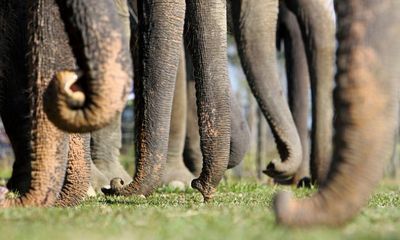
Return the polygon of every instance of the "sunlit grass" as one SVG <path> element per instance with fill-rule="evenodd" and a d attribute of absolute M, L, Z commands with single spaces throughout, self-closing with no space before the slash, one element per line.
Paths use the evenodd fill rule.
<path fill-rule="evenodd" d="M 351 222 L 343 227 L 334 229 L 324 228 L 317 228 L 305 230 L 284 228 L 276 225 L 271 208 L 273 197 L 277 191 L 284 189 L 294 190 L 297 197 L 305 197 L 311 195 L 315 190 L 297 189 L 241 182 L 243 183 L 225 183 L 221 184 L 213 200 L 204 204 L 199 193 L 189 188 L 182 192 L 166 187 L 158 189 L 156 193 L 146 199 L 141 197 L 113 197 L 109 198 L 99 197 L 89 199 L 79 206 L 74 208 L 24 209 L 5 209 L 0 211 L 0 234 L 8 239 L 149 239 L 396 239 L 400 238 L 400 187 L 393 183 L 385 183 L 380 186 L 360 215 Z"/>
<path fill-rule="evenodd" d="M 32 208 L 4 209 L 0 210 L 0 239 L 164 239 L 400 239 L 400 182 L 396 180 L 385 180 L 376 191 L 360 214 L 349 223 L 339 228 L 290 229 L 276 225 L 271 208 L 274 196 L 278 191 L 285 190 L 294 191 L 295 196 L 300 198 L 312 195 L 317 190 L 313 189 L 296 189 L 289 187 L 275 186 L 263 184 L 267 180 L 255 181 L 254 156 L 247 155 L 244 162 L 243 173 L 240 183 L 233 171 L 229 171 L 225 179 L 220 185 L 214 199 L 208 203 L 203 203 L 201 195 L 196 191 L 190 188 L 181 191 L 167 186 L 160 188 L 152 195 L 147 198 L 139 197 L 100 197 L 88 199 L 79 206 L 72 208 L 50 208 L 46 209 Z M 121 163 L 131 175 L 134 171 L 133 148 L 129 148 L 121 158 Z M 11 174 L 11 167 L 0 168 L 0 178 L 8 178 Z"/>

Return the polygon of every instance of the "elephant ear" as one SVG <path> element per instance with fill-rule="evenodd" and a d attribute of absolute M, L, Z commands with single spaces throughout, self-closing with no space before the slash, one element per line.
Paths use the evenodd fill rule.
<path fill-rule="evenodd" d="M 70 132 L 86 132 L 95 130 L 103 127 L 112 121 L 117 112 L 122 112 L 129 91 L 132 74 L 132 62 L 129 51 L 129 39 L 123 35 L 123 30 L 117 15 L 115 6 L 112 0 L 97 1 L 93 0 L 56 0 L 60 11 L 78 67 L 78 69 L 69 69 L 56 73 L 46 92 L 44 106 L 49 119 L 60 129 Z"/>

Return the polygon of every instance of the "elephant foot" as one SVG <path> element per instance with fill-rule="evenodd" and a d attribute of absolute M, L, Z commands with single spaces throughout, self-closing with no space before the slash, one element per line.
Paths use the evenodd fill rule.
<path fill-rule="evenodd" d="M 110 180 L 111 182 L 114 178 L 118 178 L 120 179 L 124 182 L 129 182 L 133 179 L 132 178 L 125 170 L 119 162 L 108 161 L 102 160 L 103 161 L 96 160 L 92 166 L 92 178 L 91 182 L 96 192 L 100 192 L 102 187 L 107 186 L 105 185 L 110 185 Z"/>
<path fill-rule="evenodd" d="M 132 196 L 134 195 L 140 198 L 146 198 L 145 194 L 140 194 L 139 190 L 131 185 L 135 183 L 133 181 L 129 184 L 125 185 L 124 181 L 120 178 L 115 178 L 110 181 L 110 185 L 101 188 L 101 191 L 107 196 Z"/>
<path fill-rule="evenodd" d="M 162 177 L 162 183 L 165 185 L 171 186 L 175 185 L 178 186 L 183 185 L 183 189 L 186 186 L 190 186 L 191 182 L 194 178 L 193 174 L 188 170 L 184 164 L 183 160 L 182 158 L 178 158 L 170 161 L 168 161 L 166 167 L 165 166 L 165 171 Z"/>
<path fill-rule="evenodd" d="M 96 192 L 100 192 L 102 187 L 109 185 L 111 179 L 109 179 L 93 164 L 91 164 L 91 177 L 90 184 L 92 189 Z"/>
<path fill-rule="evenodd" d="M 8 189 L 4 187 L 0 187 L 0 201 L 5 200 L 6 196 L 9 191 Z"/>
<path fill-rule="evenodd" d="M 215 191 L 216 193 L 216 188 L 206 183 L 204 183 L 199 179 L 194 179 L 191 183 L 192 188 L 193 188 L 199 191 L 203 196 L 204 202 L 207 202 L 213 198 Z"/>
<path fill-rule="evenodd" d="M 184 191 L 187 185 L 183 182 L 179 181 L 173 181 L 169 182 L 167 186 L 170 188 L 174 189 L 175 190 Z"/>
<path fill-rule="evenodd" d="M 96 197 L 97 195 L 95 190 L 92 185 L 90 185 L 87 191 L 87 197 Z"/>

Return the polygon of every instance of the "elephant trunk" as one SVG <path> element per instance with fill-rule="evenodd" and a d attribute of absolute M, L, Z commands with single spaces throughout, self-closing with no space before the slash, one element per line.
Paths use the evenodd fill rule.
<path fill-rule="evenodd" d="M 66 69 L 58 72 L 46 92 L 45 110 L 50 120 L 60 129 L 71 132 L 86 132 L 98 129 L 109 123 L 117 113 L 123 110 L 132 75 L 132 65 L 128 47 L 130 40 L 123 37 L 123 31 L 112 0 L 97 1 L 93 0 L 72 0 L 62 1 L 57 1 L 69 38 L 69 42 L 72 48 L 80 71 L 75 73 L 73 69 Z"/>
<path fill-rule="evenodd" d="M 138 1 L 139 32 L 138 62 L 134 66 L 138 68 L 135 72 L 136 120 L 136 143 L 137 151 L 136 170 L 133 181 L 126 186 L 122 186 L 123 182 L 119 179 L 113 179 L 111 183 L 111 189 L 101 189 L 107 194 L 125 195 L 140 194 L 147 196 L 161 183 L 161 175 L 165 165 L 167 157 L 172 102 L 180 53 L 182 46 L 183 27 L 185 14 L 185 4 L 184 0 L 163 1 L 157 0 Z"/>
<path fill-rule="evenodd" d="M 333 126 L 333 109 L 332 94 L 334 79 L 334 53 L 335 49 L 334 26 L 334 20 L 325 0 L 317 0 L 313 1 L 305 0 L 293 0 L 285 1 L 289 9 L 295 13 L 299 22 L 302 32 L 307 56 L 311 83 L 312 103 L 312 120 L 313 118 L 311 137 L 311 170 L 312 180 L 320 184 L 322 184 L 326 178 L 331 163 Z"/>
<path fill-rule="evenodd" d="M 278 6 L 278 1 L 262 1 L 244 0 L 237 4 L 232 4 L 232 11 L 235 29 L 235 36 L 238 47 L 240 59 L 246 75 L 250 87 L 260 107 L 270 126 L 276 142 L 277 147 L 281 160 L 274 160 L 269 164 L 264 172 L 268 175 L 278 180 L 284 180 L 293 176 L 301 164 L 302 152 L 300 140 L 285 97 L 283 93 L 283 88 L 279 81 L 278 75 L 275 39 L 276 39 L 276 33 Z"/>
<path fill-rule="evenodd" d="M 285 55 L 288 90 L 288 94 L 289 106 L 301 141 L 302 149 L 302 163 L 295 176 L 294 175 L 293 183 L 298 184 L 296 183 L 302 184 L 301 181 L 303 181 L 310 176 L 309 168 L 310 166 L 309 149 L 308 126 L 309 97 L 310 80 L 305 49 L 299 24 L 295 15 L 289 10 L 284 2 L 280 0 L 279 9 L 279 36 L 278 37 L 283 39 Z"/>
<path fill-rule="evenodd" d="M 212 198 L 217 186 L 222 178 L 227 168 L 229 159 L 230 139 L 230 85 L 227 72 L 227 38 L 226 34 L 227 30 L 226 19 L 226 0 L 220 0 L 212 1 L 206 0 L 186 1 L 187 5 L 187 22 L 188 32 L 187 37 L 189 49 L 192 57 L 196 84 L 197 110 L 199 124 L 201 148 L 203 156 L 203 167 L 199 178 L 192 181 L 192 187 L 200 191 L 206 201 Z"/>
<path fill-rule="evenodd" d="M 309 199 L 294 200 L 286 193 L 278 194 L 274 204 L 278 222 L 286 225 L 297 226 L 302 226 L 322 224 L 327 225 L 336 225 L 341 224 L 353 217 L 366 202 L 368 198 L 382 176 L 385 165 L 385 161 L 389 159 L 394 138 L 394 132 L 398 107 L 398 92 L 400 71 L 397 65 L 400 61 L 400 48 L 397 43 L 400 36 L 400 29 L 396 25 L 399 21 L 400 2 L 396 0 L 372 1 L 349 0 L 337 2 L 336 8 L 338 16 L 338 73 L 336 77 L 337 85 L 335 92 L 335 105 L 339 112 L 335 124 L 337 130 L 335 136 L 335 152 L 332 165 L 327 180 L 316 194 Z M 380 36 L 385 36 L 384 43 Z"/>

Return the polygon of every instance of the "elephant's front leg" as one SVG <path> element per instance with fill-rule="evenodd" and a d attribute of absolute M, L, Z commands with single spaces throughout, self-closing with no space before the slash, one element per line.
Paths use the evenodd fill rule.
<path fill-rule="evenodd" d="M 31 177 L 29 189 L 20 197 L 15 199 L 7 199 L 3 201 L 0 201 L 0 207 L 31 206 L 52 206 L 56 201 L 61 190 L 66 170 L 68 147 L 68 139 L 67 134 L 63 133 L 50 123 L 41 107 L 41 97 L 38 97 L 34 104 L 35 108 L 32 118 L 33 118 L 32 129 L 30 132 L 24 133 L 31 137 L 31 148 L 32 146 L 30 157 L 31 171 L 30 175 Z"/>
<path fill-rule="evenodd" d="M 3 25 L 10 28 L 8 32 L 13 34 L 21 25 L 25 26 L 24 17 L 26 8 L 31 10 L 27 15 L 31 22 L 27 35 L 31 36 L 29 44 L 30 51 L 27 58 L 29 63 L 29 71 L 32 78 L 32 115 L 28 116 L 32 118 L 31 130 L 26 132 L 31 141 L 30 157 L 31 159 L 31 183 L 28 191 L 20 197 L 15 199 L 7 199 L 0 202 L 0 207 L 25 206 L 50 206 L 54 204 L 62 187 L 66 168 L 68 144 L 67 143 L 67 135 L 58 130 L 55 126 L 50 123 L 43 110 L 43 93 L 54 72 L 52 66 L 54 57 L 53 50 L 60 47 L 57 41 L 40 41 L 44 39 L 52 39 L 52 34 L 64 28 L 53 19 L 57 19 L 57 10 L 51 2 L 40 2 L 32 1 L 28 3 L 9 1 L 3 1 L 4 5 L 0 5 L 0 22 L 3 16 L 7 16 L 7 23 L 12 25 Z M 25 51 L 25 45 L 15 45 L 12 44 L 25 42 L 17 36 L 2 46 L 6 52 L 5 56 L 12 56 L 13 51 Z M 15 72 L 22 71 L 18 68 L 24 69 L 25 64 L 17 64 L 25 61 L 25 53 L 23 57 L 16 62 L 3 60 L 8 58 L 1 58 L 2 63 L 7 62 L 8 72 Z M 4 81 L 20 81 L 15 76 L 6 74 Z M 48 25 L 38 24 L 45 22 L 56 22 L 51 30 Z M 20 32 L 27 31 L 23 27 Z"/>
<path fill-rule="evenodd" d="M 205 0 L 199 0 L 193 1 L 187 1 L 188 38 L 190 49 L 193 60 L 194 72 L 196 83 L 196 89 L 199 125 L 200 129 L 201 148 L 203 155 L 203 168 L 200 177 L 192 181 L 192 187 L 198 189 L 202 194 L 206 201 L 212 197 L 228 165 L 230 144 L 230 85 L 227 74 L 227 52 L 226 1 L 222 0 L 211 1 Z"/>
<path fill-rule="evenodd" d="M 162 180 L 163 184 L 171 184 L 176 186 L 189 185 L 194 177 L 185 165 L 183 158 L 183 152 L 185 141 L 186 129 L 187 107 L 186 68 L 184 51 L 182 48 L 178 71 L 173 100 L 171 119 L 169 138 L 167 163 L 166 166 L 165 173 Z"/>
<path fill-rule="evenodd" d="M 65 176 L 64 183 L 59 196 L 55 204 L 58 206 L 74 206 L 80 203 L 86 196 L 89 188 L 91 159 L 90 154 L 90 138 L 89 134 L 70 134 L 69 139 L 68 162 Z"/>
<path fill-rule="evenodd" d="M 12 175 L 7 184 L 8 189 L 12 191 L 17 191 L 21 194 L 25 193 L 29 190 L 31 174 L 30 176 L 31 167 L 30 164 L 31 142 L 30 135 L 32 118 L 30 112 L 29 89 L 27 76 L 28 74 L 25 65 L 25 59 L 27 44 L 27 40 L 24 33 L 25 29 L 21 23 L 26 21 L 22 14 L 25 5 L 18 1 L 13 2 L 14 6 L 11 9 L 11 2 L 7 1 L 3 1 L 0 7 L 0 36 L 8 36 L 0 38 L 0 83 L 2 90 L 0 97 L 1 117 L 6 132 L 10 140 L 14 152 L 15 160 L 13 164 Z M 18 65 L 18 70 L 15 69 Z"/>
<path fill-rule="evenodd" d="M 99 130 L 90 133 L 90 149 L 91 159 L 94 165 L 93 173 L 91 181 L 92 185 L 96 191 L 100 190 L 102 186 L 108 185 L 111 179 L 118 177 L 128 183 L 132 178 L 124 169 L 119 160 L 122 136 L 121 127 L 121 113 L 118 113 L 109 125 Z"/>
<path fill-rule="evenodd" d="M 196 102 L 196 97 L 195 80 L 193 74 L 193 66 L 190 54 L 187 54 L 186 59 L 187 67 L 186 67 L 188 76 L 187 81 L 187 111 L 186 136 L 183 157 L 186 165 L 195 176 L 199 176 L 202 169 L 202 155 L 200 145 L 200 140 Z M 230 103 L 231 107 L 231 113 L 230 117 L 231 121 L 230 152 L 228 167 L 228 169 L 237 166 L 242 160 L 249 146 L 250 131 L 247 123 L 242 114 L 240 105 L 234 95 L 231 95 Z"/>
<path fill-rule="evenodd" d="M 185 4 L 184 0 L 147 0 L 138 2 L 139 31 L 140 30 L 139 38 L 138 57 L 139 61 L 134 63 L 137 70 L 135 74 L 136 118 L 137 153 L 136 170 L 133 181 L 128 186 L 121 188 L 119 179 L 112 181 L 110 190 L 105 190 L 106 193 L 123 195 L 140 194 L 147 195 L 151 194 L 160 183 L 161 179 L 161 175 L 165 165 L 167 156 L 172 101 L 179 58 L 179 53 L 182 44 L 183 26 L 184 22 Z"/>
<path fill-rule="evenodd" d="M 270 126 L 276 142 L 281 161 L 274 160 L 269 164 L 264 172 L 268 175 L 279 180 L 283 180 L 293 176 L 301 164 L 302 152 L 300 140 L 281 85 L 278 77 L 276 51 L 276 29 L 278 9 L 278 0 L 272 0 L 258 1 L 250 0 L 234 1 L 232 3 L 232 11 L 235 30 L 235 36 L 238 47 L 241 62 L 251 89 L 258 102 L 259 105 Z"/>

